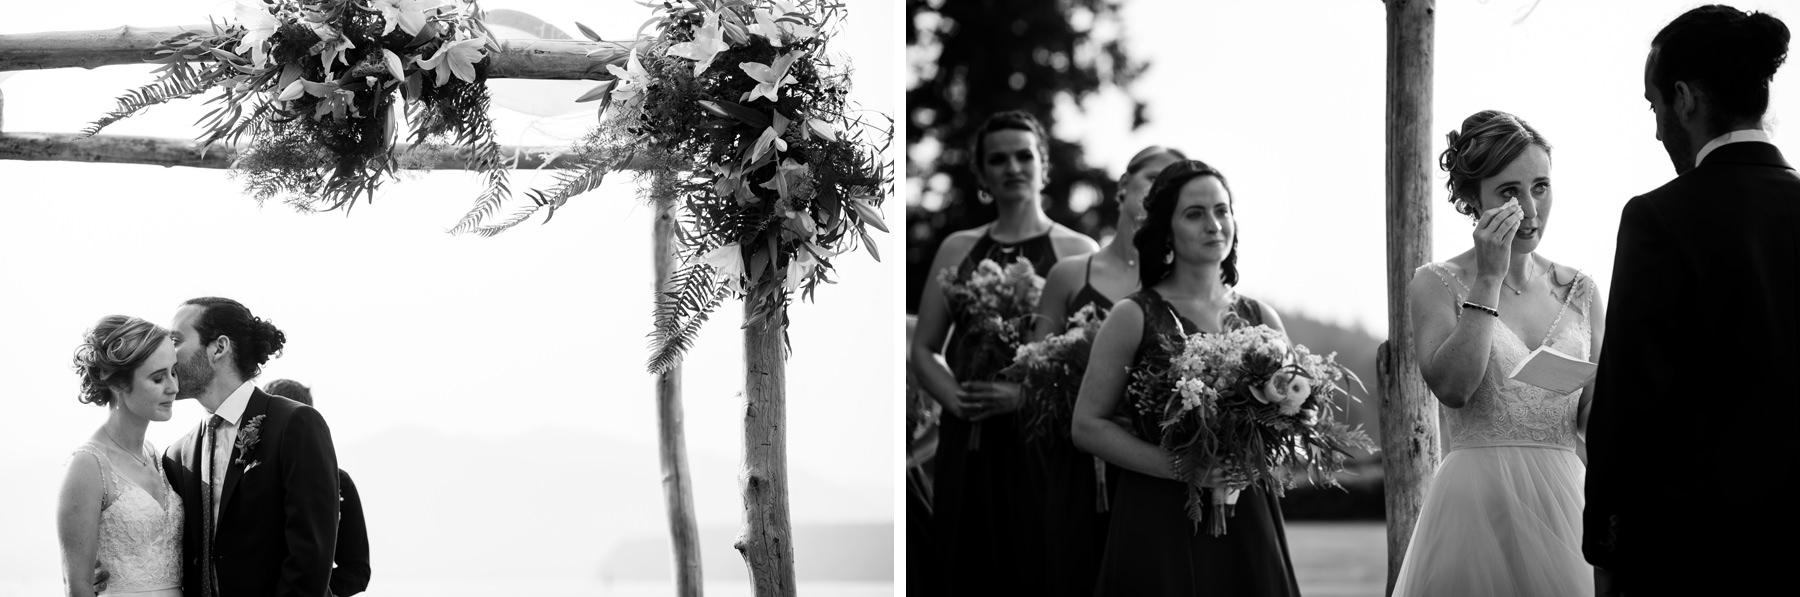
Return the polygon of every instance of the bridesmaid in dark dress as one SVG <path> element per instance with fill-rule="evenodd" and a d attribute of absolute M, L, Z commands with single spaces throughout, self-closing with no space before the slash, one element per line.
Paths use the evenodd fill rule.
<path fill-rule="evenodd" d="M 1042 478 L 1044 509 L 1046 596 L 1092 596 L 1110 518 L 1110 488 L 1116 487 L 1119 470 L 1072 445 L 1065 424 L 1062 430 L 1027 446 L 1035 462 L 1032 471 Z M 1138 287 L 1137 251 L 1132 242 L 1144 216 L 1143 200 L 1156 176 L 1167 166 L 1187 157 L 1175 149 L 1153 146 L 1142 150 L 1130 160 L 1119 185 L 1119 214 L 1114 238 L 1097 252 L 1063 258 L 1050 270 L 1041 298 L 1033 341 L 1066 331 L 1068 317 L 1092 304 L 1103 314 Z M 1095 481 L 1103 473 L 1105 484 Z M 1098 493 L 1107 487 L 1107 495 Z"/>
<path fill-rule="evenodd" d="M 1182 334 L 1222 332 L 1228 314 L 1283 331 L 1279 316 L 1264 304 L 1235 294 L 1237 237 L 1230 193 L 1221 173 L 1199 161 L 1182 161 L 1164 169 L 1149 193 L 1146 219 L 1133 242 L 1139 251 L 1141 291 L 1116 304 L 1098 335 L 1074 413 L 1072 436 L 1076 445 L 1123 469 L 1113 499 L 1113 510 L 1095 595 L 1171 596 L 1224 595 L 1288 596 L 1300 594 L 1289 555 L 1279 503 L 1273 494 L 1249 490 L 1240 495 L 1224 536 L 1214 537 L 1186 518 L 1186 487 L 1174 480 L 1170 456 L 1157 445 L 1158 427 L 1154 412 L 1125 394 L 1131 371 L 1169 360 L 1163 341 Z M 1123 414 L 1124 426 L 1114 416 Z"/>
<path fill-rule="evenodd" d="M 919 384 L 942 408 L 932 485 L 933 538 L 939 553 L 934 562 L 908 564 L 936 566 L 945 595 L 1039 594 L 1043 589 L 1041 498 L 1029 482 L 1025 450 L 1013 413 L 1018 407 L 1017 384 L 990 381 L 1005 362 L 973 367 L 978 349 L 962 322 L 955 322 L 935 274 L 924 287 L 909 361 Z M 1022 256 L 1032 263 L 1040 277 L 1062 256 L 1090 253 L 1097 248 L 1092 239 L 1053 222 L 1042 210 L 1040 194 L 1046 180 L 1048 136 L 1037 120 L 1025 112 L 1013 111 L 992 115 L 974 135 L 974 169 L 985 191 L 993 196 L 999 215 L 994 223 L 955 233 L 939 247 L 930 272 L 954 268 L 962 279 L 984 258 L 1008 263 Z M 979 444 L 971 444 L 971 431 L 979 427 Z"/>

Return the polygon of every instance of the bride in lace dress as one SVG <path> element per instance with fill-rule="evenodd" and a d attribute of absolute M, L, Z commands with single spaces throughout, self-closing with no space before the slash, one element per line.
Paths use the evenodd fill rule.
<path fill-rule="evenodd" d="M 1465 119 L 1461 134 L 1453 132 L 1440 163 L 1450 176 L 1451 199 L 1458 211 L 1475 219 L 1474 248 L 1444 262 L 1428 264 L 1416 272 L 1408 290 L 1421 373 L 1441 405 L 1449 449 L 1428 491 L 1392 595 L 1593 595 L 1595 578 L 1581 551 L 1584 466 L 1579 450 L 1592 388 L 1564 394 L 1507 379 L 1508 372 L 1542 345 L 1574 357 L 1597 362 L 1604 321 L 1597 289 L 1586 275 L 1535 254 L 1551 211 L 1550 146 L 1535 130 L 1512 115 L 1488 110 Z"/>
<path fill-rule="evenodd" d="M 67 596 L 126 595 L 137 597 L 181 597 L 180 561 L 183 515 L 181 499 L 172 489 L 162 469 L 160 452 L 143 440 L 149 421 L 169 421 L 178 386 L 172 369 L 177 359 L 166 330 L 141 319 L 115 315 L 102 318 L 87 334 L 74 355 L 75 369 L 82 377 L 79 401 L 109 408 L 107 421 L 72 454 L 59 499 L 57 522 Z"/>

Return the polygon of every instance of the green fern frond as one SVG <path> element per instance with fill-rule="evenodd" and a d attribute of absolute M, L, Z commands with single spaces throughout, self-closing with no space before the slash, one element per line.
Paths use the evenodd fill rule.
<path fill-rule="evenodd" d="M 118 98 L 116 107 L 106 115 L 90 124 L 79 133 L 78 138 L 91 137 L 112 123 L 122 120 L 150 107 L 171 101 L 195 96 L 209 89 L 215 81 L 212 76 L 201 76 L 195 73 L 193 67 L 183 63 L 172 64 L 157 80 L 138 89 L 130 91 Z"/>
<path fill-rule="evenodd" d="M 660 293 L 653 316 L 655 327 L 651 335 L 651 354 L 647 366 L 650 373 L 660 374 L 676 366 L 691 347 L 700 329 L 726 295 L 728 289 L 716 279 L 712 266 L 695 264 L 686 267 L 673 275 L 668 285 L 672 290 Z"/>
<path fill-rule="evenodd" d="M 481 238 L 490 238 L 525 221 L 548 204 L 534 199 L 533 203 L 518 210 L 511 216 L 497 224 L 478 226 L 471 231 Z"/>
<path fill-rule="evenodd" d="M 586 163 L 582 169 L 572 173 L 566 172 L 558 174 L 556 183 L 549 191 L 542 194 L 546 201 L 553 202 L 557 208 L 571 198 L 598 188 L 603 183 L 605 176 L 616 166 L 613 160 L 594 160 Z M 630 158 L 623 160 L 628 162 Z"/>

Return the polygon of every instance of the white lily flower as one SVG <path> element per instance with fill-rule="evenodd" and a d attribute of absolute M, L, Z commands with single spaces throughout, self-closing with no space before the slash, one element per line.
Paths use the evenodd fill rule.
<path fill-rule="evenodd" d="M 717 54 L 729 48 L 724 41 L 717 13 L 707 11 L 701 27 L 695 31 L 693 41 L 676 44 L 667 50 L 667 55 L 691 59 L 697 62 L 694 74 L 697 78 L 711 65 Z"/>
<path fill-rule="evenodd" d="M 246 31 L 236 47 L 236 52 L 241 56 L 247 46 L 251 51 L 253 65 L 260 69 L 266 64 L 268 56 L 264 44 L 276 31 L 282 23 L 269 11 L 269 6 L 261 0 L 238 0 L 233 14 Z"/>
<path fill-rule="evenodd" d="M 778 91 L 782 85 L 794 83 L 796 79 L 789 74 L 792 64 L 805 54 L 801 52 L 784 54 L 777 57 L 771 65 L 753 62 L 740 63 L 740 68 L 759 83 L 754 89 L 740 97 L 740 101 L 746 101 L 759 97 L 765 97 L 772 102 L 778 101 Z"/>
<path fill-rule="evenodd" d="M 741 246 L 735 243 L 716 248 L 703 256 L 703 262 L 715 268 L 717 274 L 735 293 L 740 294 L 744 293 L 742 281 L 745 268 Z"/>

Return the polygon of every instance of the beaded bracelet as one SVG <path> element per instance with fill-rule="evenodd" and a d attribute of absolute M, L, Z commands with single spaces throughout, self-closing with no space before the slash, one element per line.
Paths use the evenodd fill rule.
<path fill-rule="evenodd" d="M 1465 309 L 1473 309 L 1484 312 L 1497 318 L 1500 316 L 1498 310 L 1494 308 L 1470 302 L 1464 301 L 1461 306 Z"/>

